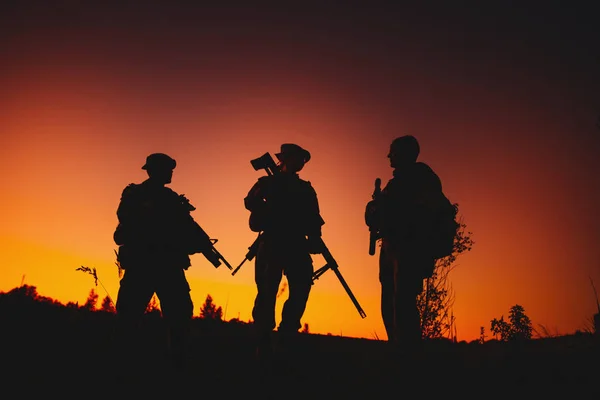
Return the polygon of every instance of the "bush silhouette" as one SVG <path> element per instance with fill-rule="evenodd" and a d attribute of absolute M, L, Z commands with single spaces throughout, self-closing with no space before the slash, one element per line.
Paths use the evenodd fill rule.
<path fill-rule="evenodd" d="M 511 307 L 509 314 L 509 321 L 505 321 L 503 316 L 498 319 L 493 319 L 491 322 L 491 331 L 503 341 L 526 340 L 531 339 L 533 330 L 531 321 L 525 313 L 525 311 L 523 307 L 517 304 Z"/>

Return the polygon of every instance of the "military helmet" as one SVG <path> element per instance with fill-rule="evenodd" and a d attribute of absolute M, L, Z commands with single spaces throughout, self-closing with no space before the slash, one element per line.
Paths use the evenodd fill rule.
<path fill-rule="evenodd" d="M 395 138 L 392 142 L 390 146 L 390 154 L 394 153 L 401 154 L 403 158 L 413 159 L 416 160 L 420 153 L 420 146 L 418 140 L 414 136 L 410 135 L 406 135 Z"/>
<path fill-rule="evenodd" d="M 145 170 L 166 169 L 171 170 L 175 169 L 176 165 L 176 161 L 169 156 L 163 153 L 154 153 L 149 155 L 146 159 L 146 163 L 141 168 Z"/>
<path fill-rule="evenodd" d="M 298 145 L 290 143 L 286 143 L 281 145 L 281 149 L 280 153 L 276 153 L 275 155 L 280 161 L 284 161 L 288 156 L 292 155 L 296 155 L 303 159 L 304 163 L 307 163 L 311 158 L 310 152 L 303 148 Z"/>

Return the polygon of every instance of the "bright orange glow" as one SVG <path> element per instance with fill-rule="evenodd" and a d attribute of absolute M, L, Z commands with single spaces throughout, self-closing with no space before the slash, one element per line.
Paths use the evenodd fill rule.
<path fill-rule="evenodd" d="M 186 195 L 197 208 L 193 216 L 217 243 L 216 247 L 235 268 L 241 261 L 256 235 L 248 229 L 248 215 L 242 200 L 253 183 L 265 172 L 253 170 L 249 161 L 267 152 L 276 153 L 283 142 L 295 142 L 311 151 L 312 159 L 300 174 L 316 188 L 325 222 L 324 239 L 368 318 L 362 319 L 331 270 L 315 283 L 303 320 L 312 332 L 369 338 L 386 338 L 379 311 L 378 255 L 368 256 L 368 231 L 362 216 L 378 176 L 385 184 L 392 175 L 386 157 L 391 139 L 408 132 L 421 141 L 421 159 L 438 171 L 449 199 L 457 203 L 476 244 L 471 252 L 460 257 L 451 279 L 456 298 L 454 307 L 459 341 L 477 339 L 482 325 L 489 335 L 490 320 L 507 314 L 512 305 L 521 304 L 537 329 L 539 324 L 558 334 L 583 329 L 597 309 L 589 278 L 600 286 L 598 262 L 600 184 L 592 171 L 600 148 L 593 122 L 595 110 L 565 82 L 551 75 L 526 76 L 535 63 L 513 69 L 481 60 L 472 61 L 490 76 L 467 75 L 458 61 L 454 73 L 438 73 L 438 62 L 451 62 L 438 55 L 423 56 L 408 44 L 396 51 L 418 64 L 389 60 L 385 55 L 365 54 L 343 42 L 335 54 L 323 50 L 326 42 L 284 53 L 286 46 L 273 40 L 267 50 L 260 34 L 239 47 L 234 44 L 244 35 L 224 38 L 223 49 L 210 42 L 194 43 L 199 59 L 177 47 L 188 35 L 176 30 L 165 38 L 131 36 L 107 45 L 33 31 L 11 44 L 16 56 L 5 63 L 0 114 L 0 164 L 4 194 L 0 198 L 0 291 L 8 291 L 23 282 L 37 287 L 39 293 L 64 302 L 84 302 L 94 285 L 93 277 L 74 270 L 81 265 L 95 267 L 107 292 L 116 300 L 118 281 L 112 237 L 120 193 L 127 184 L 147 178 L 141 167 L 150 152 L 165 152 L 178 161 L 171 188 Z M 230 318 L 249 320 L 255 293 L 253 262 L 247 262 L 235 277 L 224 266 L 216 269 L 200 255 L 194 255 L 188 273 L 196 314 L 208 293 Z M 323 259 L 315 255 L 315 268 L 323 266 Z M 278 320 L 286 293 L 278 302 Z M 107 293 L 99 286 L 96 290 L 102 298 Z M 570 133 L 579 139 L 563 140 Z"/>

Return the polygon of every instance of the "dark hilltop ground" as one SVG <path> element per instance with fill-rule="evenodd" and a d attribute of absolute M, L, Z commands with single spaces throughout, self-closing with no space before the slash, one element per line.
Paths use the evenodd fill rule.
<path fill-rule="evenodd" d="M 422 352 L 414 358 L 393 353 L 384 341 L 300 333 L 295 348 L 279 348 L 275 334 L 275 352 L 270 362 L 260 363 L 256 360 L 251 331 L 252 325 L 240 322 L 218 322 L 196 318 L 193 322 L 193 338 L 190 349 L 188 370 L 177 374 L 166 366 L 161 314 L 147 314 L 141 339 L 144 351 L 137 361 L 138 367 L 127 373 L 125 365 L 118 365 L 110 350 L 110 336 L 114 314 L 0 296 L 0 355 L 3 368 L 0 377 L 4 393 L 18 393 L 19 397 L 31 398 L 40 396 L 115 397 L 180 398 L 187 397 L 227 399 L 255 398 L 308 399 L 364 399 L 462 397 L 469 396 L 523 398 L 567 397 L 600 398 L 600 337 L 589 334 L 579 334 L 514 343 L 491 341 L 484 343 L 453 343 L 443 340 L 426 342 Z"/>

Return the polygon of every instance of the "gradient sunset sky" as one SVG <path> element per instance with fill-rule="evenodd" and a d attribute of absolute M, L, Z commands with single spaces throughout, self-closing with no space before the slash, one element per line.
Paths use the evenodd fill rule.
<path fill-rule="evenodd" d="M 486 2 L 472 2 L 478 6 L 386 6 L 364 1 L 362 6 L 289 6 L 278 8 L 200 6 L 187 2 L 94 2 L 63 1 L 43 2 L 8 2 L 0 6 L 1 82 L 0 113 L 0 163 L 3 191 L 0 201 L 0 291 L 8 291 L 24 282 L 37 287 L 39 294 L 65 302 L 83 302 L 94 285 L 92 277 L 74 270 L 80 266 L 94 267 L 113 300 L 119 285 L 112 238 L 120 195 L 125 185 L 146 179 L 142 166 L 148 153 L 165 152 L 178 161 L 171 188 L 186 195 L 197 209 L 192 215 L 217 242 L 216 247 L 235 268 L 256 236 L 249 228 L 243 197 L 263 171 L 254 171 L 249 161 L 267 152 L 276 153 L 281 143 L 294 142 L 310 150 L 312 159 L 301 173 L 317 190 L 324 219 L 323 237 L 368 318 L 362 319 L 331 270 L 315 283 L 303 320 L 312 332 L 371 338 L 386 338 L 379 311 L 378 255 L 368 256 L 368 231 L 362 216 L 378 176 L 385 184 L 392 174 L 386 156 L 390 142 L 399 135 L 413 134 L 421 141 L 421 156 L 441 177 L 446 195 L 457 204 L 475 243 L 472 251 L 460 257 L 450 277 L 456 296 L 454 311 L 459 341 L 477 339 L 481 325 L 489 332 L 491 319 L 507 315 L 511 306 L 521 304 L 537 330 L 541 324 L 553 333 L 566 334 L 585 328 L 598 310 L 590 278 L 600 290 L 600 180 L 597 173 L 600 150 L 600 40 L 597 15 L 582 7 L 546 5 L 493 7 Z M 202 255 L 194 255 L 188 274 L 197 315 L 207 293 L 224 309 L 225 317 L 248 321 L 255 293 L 253 262 L 247 262 L 234 277 L 225 266 L 215 269 Z M 324 264 L 321 256 L 314 256 L 316 269 Z M 278 301 L 278 317 L 286 294 Z"/>

